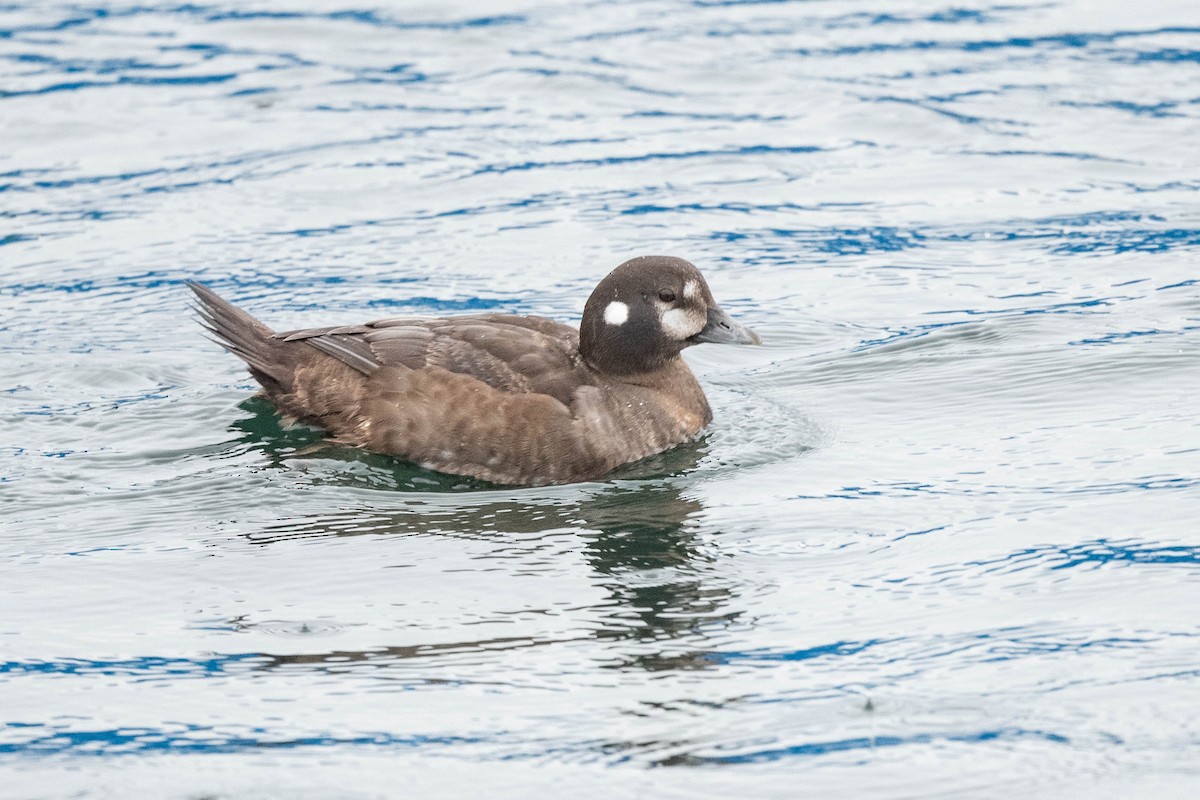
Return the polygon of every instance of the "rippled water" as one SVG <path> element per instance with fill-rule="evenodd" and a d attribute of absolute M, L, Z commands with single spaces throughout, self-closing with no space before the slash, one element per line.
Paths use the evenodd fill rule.
<path fill-rule="evenodd" d="M 11 797 L 326 798 L 401 796 L 1076 797 L 1195 797 L 1200 790 L 1200 289 L 1200 15 L 1194 2 L 672 2 L 347 4 L 343 1 L 16 3 L 0 6 L 0 764 Z M 702 266 L 723 306 L 764 334 L 766 347 L 689 350 L 717 417 L 707 438 L 599 483 L 504 491 L 435 475 L 379 456 L 319 447 L 312 431 L 282 429 L 235 359 L 201 338 L 182 281 L 199 278 L 280 329 L 395 315 L 490 309 L 576 319 L 589 290 L 615 263 L 642 252 L 679 254 Z"/>

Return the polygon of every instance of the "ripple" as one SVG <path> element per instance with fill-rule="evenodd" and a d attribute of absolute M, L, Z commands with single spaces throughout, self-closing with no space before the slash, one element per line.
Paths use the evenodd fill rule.
<path fill-rule="evenodd" d="M 767 762 L 793 758 L 810 758 L 844 751 L 865 750 L 873 753 L 882 748 L 900 747 L 944 743 L 989 743 L 996 740 L 1032 739 L 1049 743 L 1067 745 L 1071 743 L 1069 738 L 1061 734 L 1047 731 L 1014 729 L 995 729 L 956 734 L 919 734 L 908 736 L 893 736 L 885 735 L 835 741 L 810 742 L 784 747 L 753 751 L 736 754 L 696 755 L 673 756 L 659 763 L 663 766 L 720 764 L 745 764 Z"/>
<path fill-rule="evenodd" d="M 1105 566 L 1127 566 L 1147 564 L 1180 565 L 1186 567 L 1200 563 L 1200 547 L 1183 545 L 1163 546 L 1138 540 L 1111 541 L 1104 538 L 1065 546 L 1044 545 L 1009 554 L 997 560 L 972 562 L 971 566 L 993 566 L 1004 571 L 1018 571 L 1037 566 L 1057 570 L 1083 566 L 1095 568 Z"/>
<path fill-rule="evenodd" d="M 534 170 L 547 168 L 584 166 L 599 167 L 649 162 L 683 160 L 700 158 L 739 157 L 752 157 L 768 153 L 794 155 L 822 152 L 823 148 L 812 146 L 801 146 L 783 147 L 764 145 L 750 145 L 746 146 L 721 149 L 707 149 L 661 152 L 593 158 L 555 161 L 527 162 L 504 165 L 488 165 L 474 171 L 471 176 L 488 173 L 503 174 L 508 172 Z"/>
<path fill-rule="evenodd" d="M 183 754 L 190 753 L 231 753 L 258 749 L 285 750 L 299 748 L 361 746 L 378 746 L 404 748 L 448 746 L 477 743 L 482 740 L 468 737 L 395 736 L 384 733 L 370 733 L 358 736 L 338 736 L 330 733 L 295 737 L 273 735 L 260 729 L 177 724 L 166 728 L 125 727 L 114 729 L 69 730 L 59 726 L 37 726 L 32 732 L 27 725 L 16 729 L 22 733 L 36 733 L 40 735 L 15 742 L 0 741 L 0 754 L 39 756 L 68 754 L 75 755 L 102 756 L 164 752 Z M 13 726 L 9 723 L 9 735 L 13 733 Z"/>

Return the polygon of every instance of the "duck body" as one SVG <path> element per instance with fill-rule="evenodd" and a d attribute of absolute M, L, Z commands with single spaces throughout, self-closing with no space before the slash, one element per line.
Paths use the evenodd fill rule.
<path fill-rule="evenodd" d="M 224 347 L 243 359 L 265 395 L 285 416 L 322 428 L 340 442 L 400 457 L 437 471 L 512 485 L 537 485 L 588 480 L 691 439 L 712 421 L 712 413 L 701 388 L 678 352 L 700 341 L 757 343 L 757 337 L 718 308 L 697 268 L 681 259 L 651 255 L 625 262 L 604 279 L 588 300 L 580 330 L 541 317 L 487 314 L 434 319 L 405 318 L 277 333 L 201 284 L 191 283 L 203 324 Z"/>

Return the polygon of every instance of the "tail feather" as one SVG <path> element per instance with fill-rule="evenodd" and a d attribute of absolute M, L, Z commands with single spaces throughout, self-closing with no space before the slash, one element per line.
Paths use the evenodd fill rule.
<path fill-rule="evenodd" d="M 287 391 L 291 384 L 295 368 L 284 355 L 281 341 L 274 339 L 272 330 L 249 314 L 233 305 L 202 284 L 188 280 L 187 285 L 194 293 L 198 302 L 195 308 L 200 317 L 201 325 L 210 333 L 213 340 L 244 361 L 252 374 L 268 391 Z"/>

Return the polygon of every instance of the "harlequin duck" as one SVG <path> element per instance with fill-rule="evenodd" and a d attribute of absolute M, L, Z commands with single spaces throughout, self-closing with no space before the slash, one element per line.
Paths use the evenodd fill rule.
<path fill-rule="evenodd" d="M 543 317 L 484 314 L 434 319 L 404 318 L 277 333 L 199 283 L 188 282 L 199 302 L 200 321 L 222 346 L 245 361 L 265 396 L 287 417 L 324 428 L 337 441 L 410 460 L 435 471 L 475 477 L 499 484 L 538 485 L 588 480 L 691 439 L 713 418 L 703 392 L 679 352 L 698 342 L 760 343 L 759 337 L 718 308 L 699 269 L 681 258 L 644 255 L 621 264 L 600 282 L 586 303 L 579 331 Z"/>

